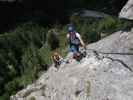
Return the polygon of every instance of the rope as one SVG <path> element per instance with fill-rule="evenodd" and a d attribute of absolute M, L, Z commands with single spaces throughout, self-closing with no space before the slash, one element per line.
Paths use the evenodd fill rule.
<path fill-rule="evenodd" d="M 121 56 L 126 55 L 133 55 L 133 53 L 107 53 L 98 51 L 94 49 L 87 49 L 86 47 L 86 50 L 94 51 L 93 52 L 99 60 L 100 59 L 101 59 L 99 54 L 106 54 L 119 55 L 123 55 Z M 107 58 L 113 61 L 116 61 L 120 63 L 126 68 L 130 71 L 133 72 L 133 69 L 126 64 L 121 60 L 120 59 L 116 59 L 109 57 L 103 56 L 103 58 Z"/>

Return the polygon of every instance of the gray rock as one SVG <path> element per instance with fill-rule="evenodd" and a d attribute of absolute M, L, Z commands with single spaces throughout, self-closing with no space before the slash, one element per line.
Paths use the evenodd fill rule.
<path fill-rule="evenodd" d="M 119 15 L 120 18 L 124 18 L 133 20 L 133 0 L 128 0 L 128 1 L 124 7 L 122 9 Z"/>
<path fill-rule="evenodd" d="M 133 100 L 133 61 L 133 35 L 132 31 L 130 32 L 125 32 L 119 31 L 95 43 L 91 44 L 87 46 L 87 52 L 88 54 L 86 58 L 82 59 L 80 63 L 75 62 L 77 61 L 73 61 L 70 63 L 61 65 L 59 70 L 57 70 L 53 66 L 45 73 L 34 83 L 31 85 L 27 86 L 27 88 L 20 91 L 15 95 L 11 96 L 11 100 L 31 100 L 29 99 L 33 98 L 36 100 Z"/>
<path fill-rule="evenodd" d="M 76 12 L 72 15 L 77 15 L 81 17 L 90 17 L 99 18 L 103 18 L 108 16 L 110 15 L 105 14 L 105 13 L 91 10 L 81 10 Z"/>

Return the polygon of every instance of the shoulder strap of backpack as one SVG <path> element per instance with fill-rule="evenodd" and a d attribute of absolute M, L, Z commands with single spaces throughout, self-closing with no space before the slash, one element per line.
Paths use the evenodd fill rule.
<path fill-rule="evenodd" d="M 70 37 L 70 38 L 75 39 L 76 37 L 76 32 L 71 32 L 73 33 L 69 33 Z"/>

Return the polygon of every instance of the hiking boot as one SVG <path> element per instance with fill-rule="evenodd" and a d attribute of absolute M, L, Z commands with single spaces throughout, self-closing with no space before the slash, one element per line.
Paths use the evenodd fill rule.
<path fill-rule="evenodd" d="M 80 61 L 82 58 L 81 53 L 79 51 L 77 54 L 76 52 L 73 56 L 73 57 L 76 61 Z"/>

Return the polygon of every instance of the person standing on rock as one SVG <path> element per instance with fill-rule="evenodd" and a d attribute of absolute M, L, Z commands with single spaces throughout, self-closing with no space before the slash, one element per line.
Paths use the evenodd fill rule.
<path fill-rule="evenodd" d="M 81 35 L 77 32 L 75 31 L 74 26 L 70 24 L 69 26 L 68 24 L 68 30 L 67 37 L 69 45 L 69 52 L 72 52 L 73 54 L 73 58 L 77 60 L 79 60 L 81 55 L 80 51 L 79 50 L 80 45 L 81 46 L 85 47 L 85 42 L 84 44 L 82 37 L 81 39 Z"/>

